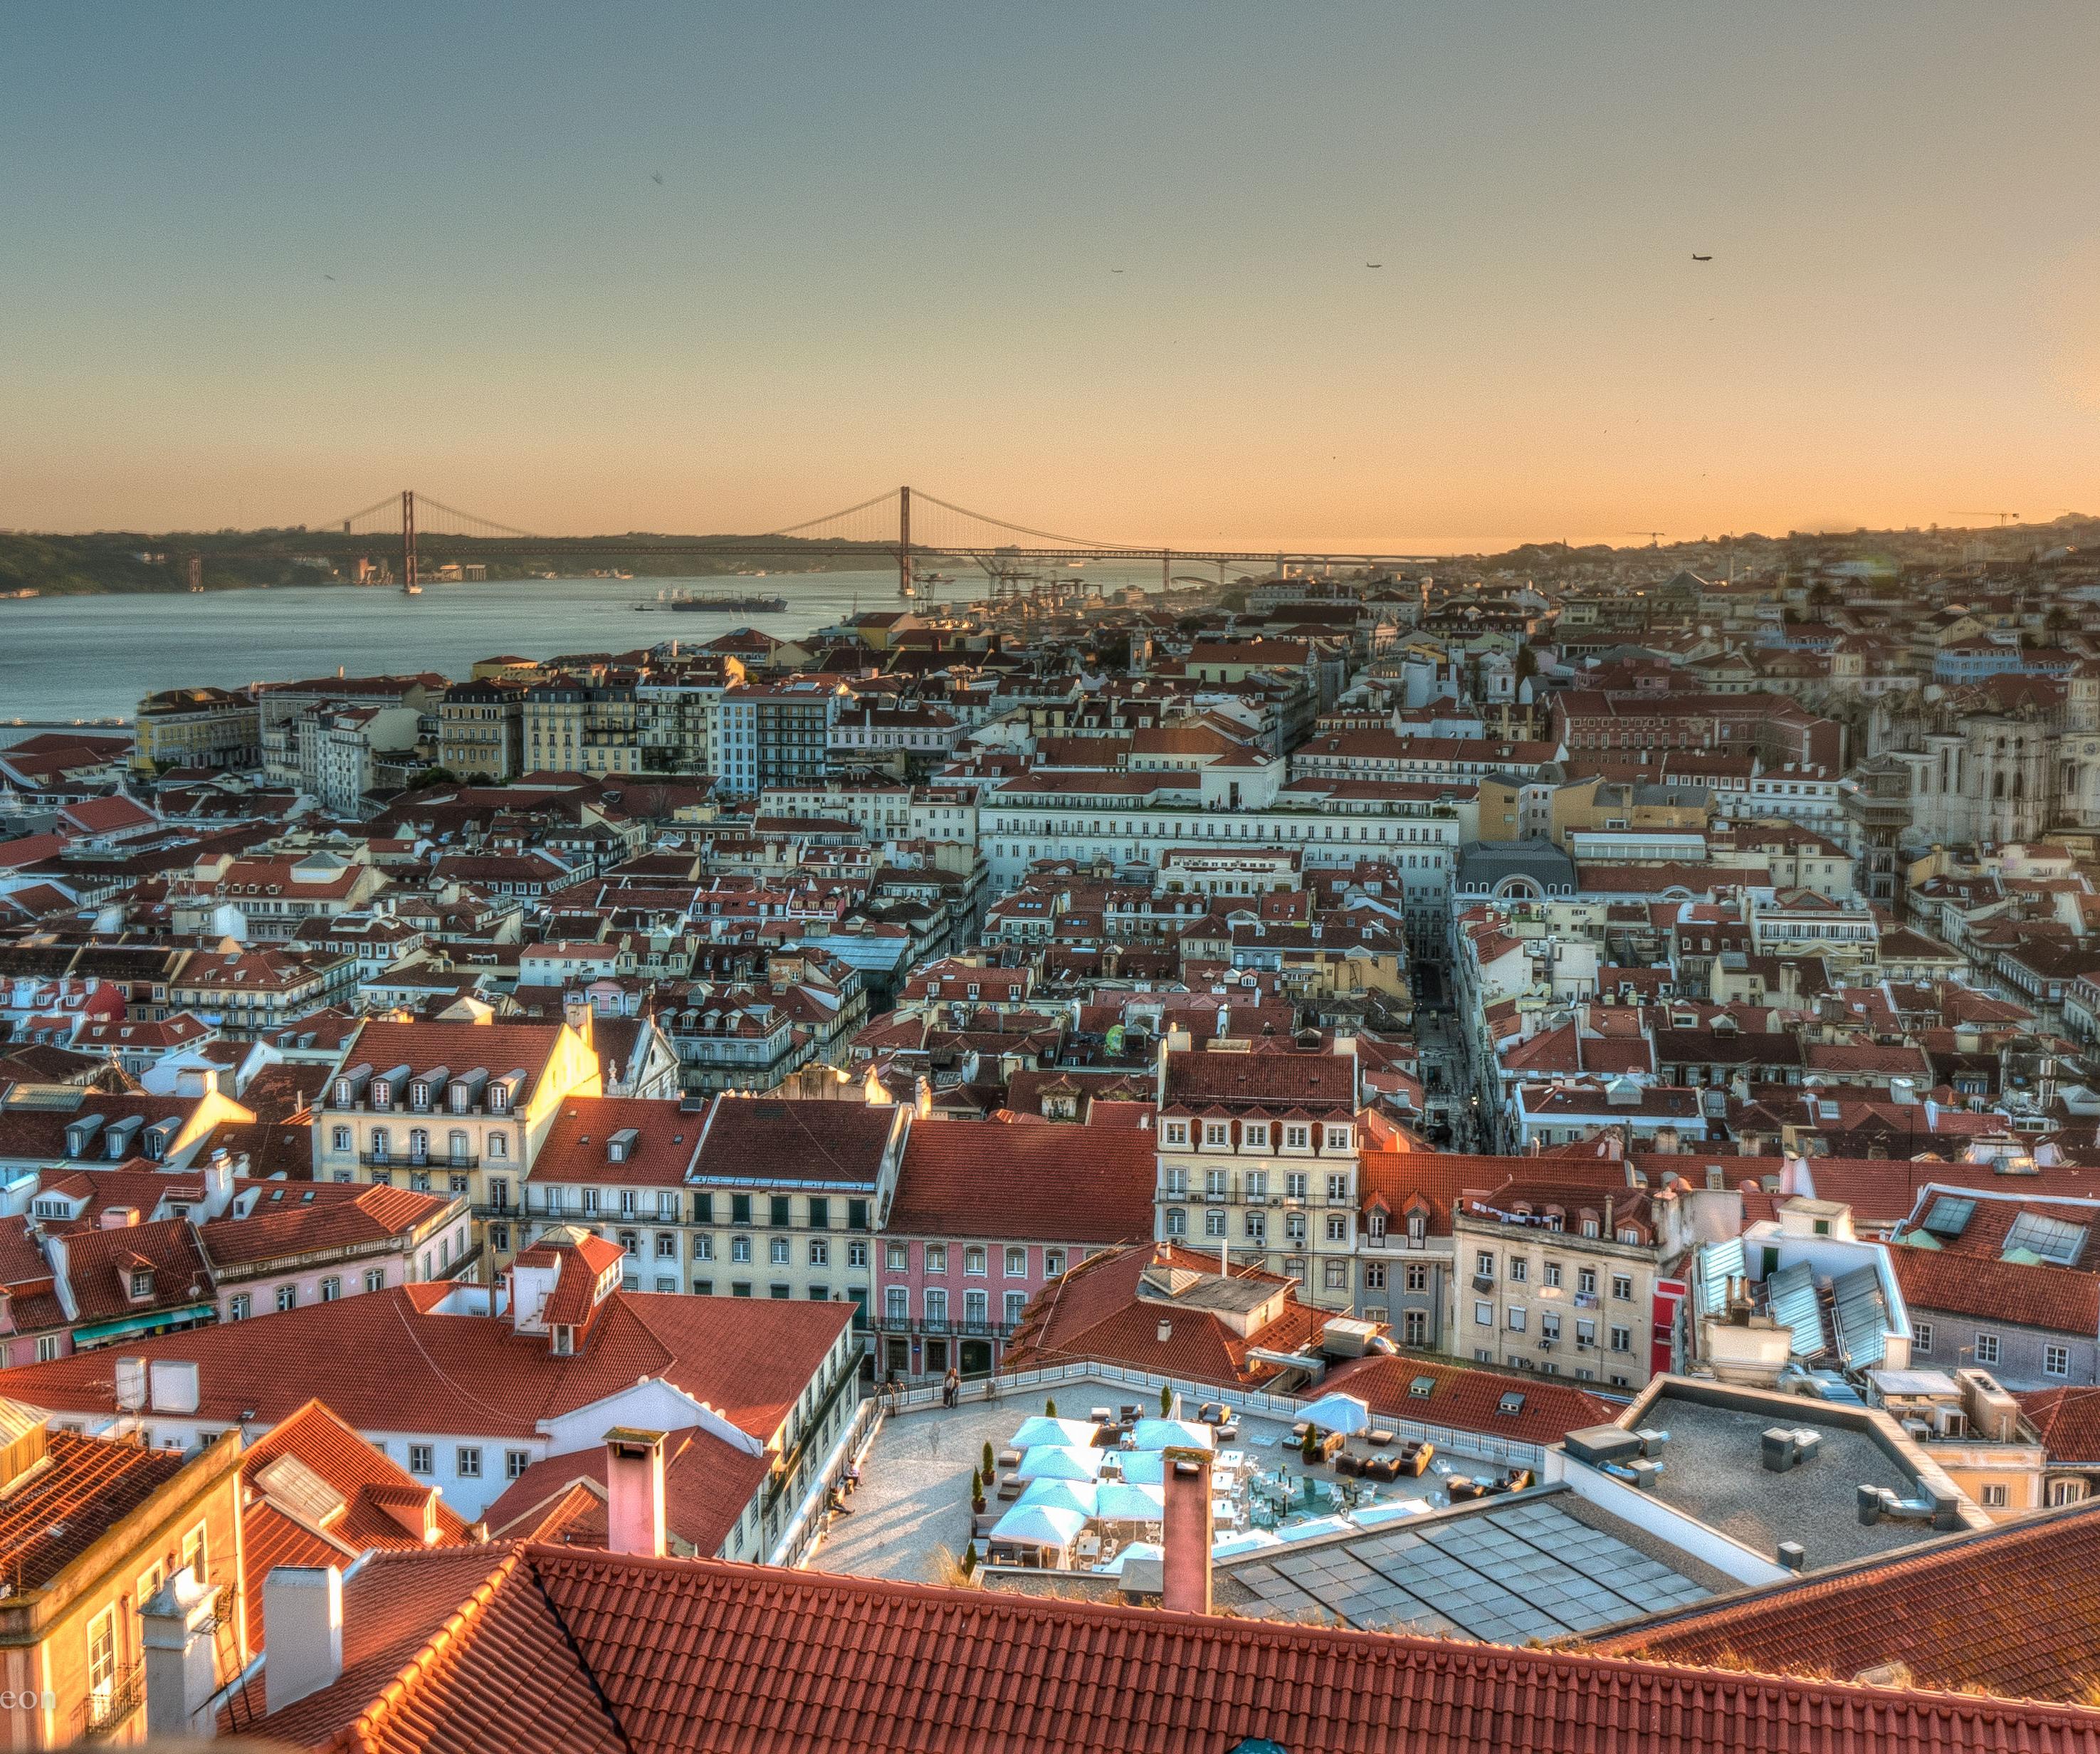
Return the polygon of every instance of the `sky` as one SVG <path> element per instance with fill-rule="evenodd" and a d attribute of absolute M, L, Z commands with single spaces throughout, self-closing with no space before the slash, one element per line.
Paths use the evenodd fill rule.
<path fill-rule="evenodd" d="M 11 4 L 0 76 L 0 527 L 162 530 L 324 522 L 404 487 L 533 531 L 773 530 L 900 483 L 1024 524 L 1123 542 L 1413 549 L 1943 522 L 2100 509 L 2100 130 L 2090 123 L 2100 7 L 1847 0 L 1732 5 L 1179 0 L 758 4 Z"/>

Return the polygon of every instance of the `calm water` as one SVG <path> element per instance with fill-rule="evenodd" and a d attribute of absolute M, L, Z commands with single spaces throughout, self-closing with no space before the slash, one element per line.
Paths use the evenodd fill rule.
<path fill-rule="evenodd" d="M 510 652 L 534 659 L 580 651 L 624 651 L 674 640 L 705 641 L 740 625 L 757 626 L 785 639 L 835 623 L 852 612 L 897 606 L 893 571 L 735 579 L 514 581 L 430 585 L 415 599 L 389 589 L 324 587 L 146 596 L 102 596 L 0 602 L 0 745 L 30 733 L 11 730 L 6 721 L 130 717 L 142 694 L 165 687 L 301 679 L 343 668 L 351 675 L 432 671 L 462 679 L 476 659 Z M 779 614 L 634 612 L 677 584 L 699 593 L 745 589 L 786 597 L 789 607 Z M 1086 576 L 1105 584 L 1158 582 L 1157 569 L 1089 566 Z M 973 574 L 934 593 L 966 598 L 982 588 Z"/>

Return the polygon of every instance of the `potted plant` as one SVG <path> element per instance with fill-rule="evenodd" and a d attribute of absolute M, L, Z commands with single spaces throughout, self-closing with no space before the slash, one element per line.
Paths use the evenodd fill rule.
<path fill-rule="evenodd" d="M 1160 1398 L 1160 1416 L 1163 1420 L 1173 1417 L 1174 1400 L 1174 1392 L 1171 1386 L 1162 1386 Z"/>
<path fill-rule="evenodd" d="M 1045 1407 L 1045 1417 L 1054 1418 L 1057 1417 L 1054 1398 L 1046 1398 Z"/>
<path fill-rule="evenodd" d="M 986 1509 L 986 1499 L 984 1494 L 985 1479 L 974 1467 L 972 1471 L 970 1492 L 973 1514 L 982 1514 Z"/>
<path fill-rule="evenodd" d="M 995 1473 L 995 1455 L 992 1443 L 987 1439 L 982 1448 L 980 1473 L 984 1479 L 990 1479 Z"/>

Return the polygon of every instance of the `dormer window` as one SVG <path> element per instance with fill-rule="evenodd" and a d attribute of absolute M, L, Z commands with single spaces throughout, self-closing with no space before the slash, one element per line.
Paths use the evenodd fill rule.
<path fill-rule="evenodd" d="M 1249 1151 L 1264 1152 L 1269 1148 L 1271 1135 L 1270 1124 L 1265 1122 L 1243 1122 L 1242 1131 L 1242 1148 Z"/>
<path fill-rule="evenodd" d="M 373 1080 L 371 1088 L 371 1106 L 375 1108 L 386 1108 L 390 1105 L 392 1091 L 390 1082 L 384 1078 Z"/>
<path fill-rule="evenodd" d="M 153 1276 L 150 1269 L 139 1268 L 132 1270 L 129 1276 L 130 1296 L 133 1300 L 143 1300 L 152 1296 Z"/>
<path fill-rule="evenodd" d="M 1621 1243 L 1638 1245 L 1642 1241 L 1639 1232 L 1632 1228 L 1621 1228 L 1617 1234 L 1617 1239 Z"/>
<path fill-rule="evenodd" d="M 346 1078 L 337 1080 L 335 1086 L 335 1105 L 339 1108 L 346 1108 L 351 1104 L 353 1099 L 352 1082 Z"/>
<path fill-rule="evenodd" d="M 1189 1141 L 1188 1124 L 1185 1120 L 1171 1119 L 1162 1123 L 1161 1134 L 1162 1144 L 1169 1148 L 1185 1148 Z"/>
<path fill-rule="evenodd" d="M 503 1113 L 510 1111 L 511 1091 L 507 1085 L 497 1084 L 489 1086 L 488 1105 L 491 1113 Z"/>
<path fill-rule="evenodd" d="M 1326 1146 L 1327 1149 L 1345 1151 L 1350 1148 L 1352 1142 L 1352 1129 L 1345 1125 L 1329 1125 L 1326 1130 Z"/>
<path fill-rule="evenodd" d="M 1211 1121 L 1205 1122 L 1203 1131 L 1203 1143 L 1205 1149 L 1230 1150 L 1230 1123 L 1220 1121 Z"/>
<path fill-rule="evenodd" d="M 551 1329 L 551 1351 L 554 1355 L 562 1356 L 572 1355 L 574 1351 L 574 1327 L 569 1324 L 556 1324 Z"/>
<path fill-rule="evenodd" d="M 1287 1151 L 1306 1151 L 1310 1149 L 1311 1131 L 1308 1125 L 1303 1123 L 1286 1123 L 1284 1128 L 1284 1148 Z"/>
<path fill-rule="evenodd" d="M 410 1086 L 410 1099 L 412 1105 L 417 1109 L 427 1108 L 430 1103 L 430 1086 L 426 1082 L 418 1080 Z"/>

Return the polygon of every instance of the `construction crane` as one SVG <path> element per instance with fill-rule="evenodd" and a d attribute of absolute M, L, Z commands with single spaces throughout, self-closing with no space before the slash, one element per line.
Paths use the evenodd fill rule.
<path fill-rule="evenodd" d="M 1990 517 L 1997 519 L 2001 527 L 2017 520 L 2020 515 L 2017 511 L 1992 510 L 1989 511 L 1970 512 L 1957 514 L 1965 517 Z"/>
<path fill-rule="evenodd" d="M 1660 535 L 1668 532 L 1661 531 L 1636 530 L 1626 532 L 1629 534 L 1640 535 L 1650 537 L 1651 547 L 1659 547 Z"/>

